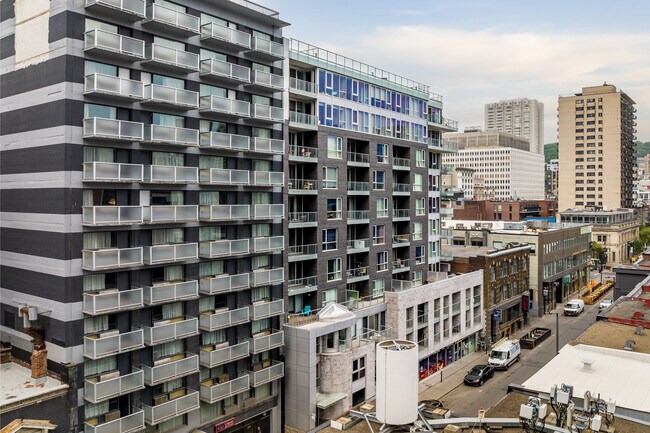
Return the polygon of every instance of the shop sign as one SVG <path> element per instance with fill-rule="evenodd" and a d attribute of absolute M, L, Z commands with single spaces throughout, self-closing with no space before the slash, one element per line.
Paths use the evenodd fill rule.
<path fill-rule="evenodd" d="M 229 419 L 224 421 L 220 423 L 215 425 L 215 433 L 219 433 L 231 427 L 235 426 L 236 422 L 236 418 L 231 418 Z"/>

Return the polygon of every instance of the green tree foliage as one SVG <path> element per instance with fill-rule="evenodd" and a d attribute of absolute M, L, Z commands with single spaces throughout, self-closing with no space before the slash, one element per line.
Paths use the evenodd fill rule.
<path fill-rule="evenodd" d="M 593 241 L 592 244 L 592 257 L 597 259 L 601 259 L 604 258 L 605 251 L 604 247 L 597 243 L 597 242 Z"/>
<path fill-rule="evenodd" d="M 640 254 L 644 251 L 645 243 L 641 239 L 637 239 L 630 244 L 633 248 L 633 254 L 636 255 Z"/>
<path fill-rule="evenodd" d="M 544 145 L 545 162 L 548 163 L 552 159 L 557 159 L 558 157 L 558 143 L 548 143 Z M 647 153 L 650 153 L 650 149 L 649 152 Z"/>
<path fill-rule="evenodd" d="M 638 141 L 635 143 L 635 147 L 636 157 L 642 157 L 646 155 L 646 154 L 650 154 L 650 142 L 644 142 Z"/>
<path fill-rule="evenodd" d="M 650 227 L 646 226 L 647 227 L 642 227 L 640 230 L 639 238 L 643 243 L 648 245 L 649 247 L 650 245 Z"/>

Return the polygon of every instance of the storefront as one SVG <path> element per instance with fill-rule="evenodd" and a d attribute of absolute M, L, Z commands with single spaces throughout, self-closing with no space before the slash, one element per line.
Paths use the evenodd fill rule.
<path fill-rule="evenodd" d="M 213 429 L 202 429 L 207 433 L 271 433 L 270 413 L 264 413 L 262 414 L 242 422 L 235 418 L 231 418 L 218 422 L 220 423 L 215 424 Z"/>
<path fill-rule="evenodd" d="M 422 380 L 436 373 L 443 368 L 467 355 L 476 351 L 476 340 L 478 337 L 478 333 L 462 339 L 427 357 L 420 360 L 419 367 L 419 378 Z"/>

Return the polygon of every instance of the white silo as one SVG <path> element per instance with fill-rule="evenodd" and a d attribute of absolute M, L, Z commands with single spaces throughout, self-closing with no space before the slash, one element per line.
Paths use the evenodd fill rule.
<path fill-rule="evenodd" d="M 418 371 L 418 347 L 416 343 L 404 340 L 389 340 L 377 343 L 376 365 L 377 369 L 376 392 L 376 418 L 382 423 L 392 425 L 401 425 L 410 424 L 418 419 L 418 386 L 419 382 Z"/>

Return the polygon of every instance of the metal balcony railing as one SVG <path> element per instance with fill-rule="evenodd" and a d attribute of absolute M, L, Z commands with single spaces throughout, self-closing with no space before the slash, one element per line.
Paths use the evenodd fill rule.
<path fill-rule="evenodd" d="M 202 132 L 200 135 L 200 145 L 203 147 L 209 147 L 213 148 L 237 151 L 246 151 L 250 150 L 250 137 L 232 134 L 213 132 Z"/>
<path fill-rule="evenodd" d="M 144 262 L 147 264 L 152 264 L 176 262 L 199 258 L 198 257 L 198 243 L 186 243 L 182 244 L 169 244 L 148 246 L 144 247 Z"/>
<path fill-rule="evenodd" d="M 148 183 L 188 184 L 193 183 L 198 183 L 198 168 L 196 167 L 172 166 L 153 165 L 144 167 L 144 177 L 143 182 Z"/>
<path fill-rule="evenodd" d="M 274 58 L 284 58 L 284 47 L 282 44 L 275 42 L 256 36 L 252 38 L 251 49 L 268 55 Z"/>
<path fill-rule="evenodd" d="M 264 120 L 272 122 L 282 122 L 284 119 L 284 110 L 280 107 L 275 107 L 267 105 L 259 104 L 252 104 L 252 117 L 259 120 Z"/>
<path fill-rule="evenodd" d="M 284 218 L 284 204 L 261 204 L 259 205 L 252 205 L 252 218 L 256 220 L 265 219 L 279 219 Z"/>
<path fill-rule="evenodd" d="M 347 243 L 347 250 L 365 250 L 369 249 L 370 245 L 370 243 L 369 239 L 355 239 L 353 240 L 348 240 Z"/>
<path fill-rule="evenodd" d="M 142 365 L 144 376 L 144 381 L 146 385 L 151 386 L 199 372 L 199 355 L 187 353 L 185 354 L 179 354 L 155 361 L 153 366 Z"/>
<path fill-rule="evenodd" d="M 137 39 L 124 36 L 114 33 L 98 29 L 94 29 L 85 33 L 84 38 L 84 50 L 88 51 L 93 50 L 98 50 L 107 52 L 132 59 L 141 60 L 145 58 L 145 50 L 144 41 Z"/>
<path fill-rule="evenodd" d="M 347 162 L 350 163 L 354 163 L 369 164 L 369 154 L 364 153 L 352 152 L 347 152 Z"/>
<path fill-rule="evenodd" d="M 199 317 L 199 329 L 206 331 L 214 331 L 220 329 L 226 328 L 249 322 L 249 309 L 247 305 L 245 307 L 236 309 L 220 311 L 221 310 L 217 310 L 206 312 L 202 312 Z"/>
<path fill-rule="evenodd" d="M 251 172 L 247 170 L 225 169 L 211 168 L 209 169 L 202 169 L 200 172 L 200 179 L 201 183 L 221 185 L 251 185 Z"/>
<path fill-rule="evenodd" d="M 288 247 L 288 255 L 291 256 L 309 255 L 313 255 L 317 254 L 317 244 L 310 244 L 308 245 L 294 245 Z"/>
<path fill-rule="evenodd" d="M 318 149 L 316 148 L 302 146 L 290 145 L 289 150 L 289 157 L 311 158 L 316 159 L 318 158 Z"/>
<path fill-rule="evenodd" d="M 199 253 L 201 257 L 213 258 L 217 257 L 238 255 L 247 254 L 250 252 L 250 239 L 237 239 L 233 240 L 223 239 L 225 240 L 207 241 L 202 241 L 199 245 Z"/>
<path fill-rule="evenodd" d="M 392 159 L 392 163 L 393 167 L 402 168 L 410 168 L 410 159 L 406 158 L 394 157 Z"/>
<path fill-rule="evenodd" d="M 263 332 L 264 335 L 256 335 L 251 338 L 246 338 L 249 342 L 250 354 L 256 354 L 274 349 L 275 348 L 280 347 L 284 345 L 284 335 L 283 331 L 275 330 L 271 330 L 273 331 Z"/>
<path fill-rule="evenodd" d="M 115 397 L 128 394 L 139 390 L 144 389 L 144 375 L 142 370 L 134 368 L 132 373 L 121 376 L 113 377 L 104 379 L 104 376 L 112 376 L 105 373 L 94 377 L 84 379 L 84 399 L 89 402 L 95 403 Z"/>
<path fill-rule="evenodd" d="M 97 315 L 143 307 L 143 292 L 141 288 L 135 288 L 130 290 L 124 290 L 110 289 L 97 292 L 83 292 L 83 313 L 91 315 Z"/>
<path fill-rule="evenodd" d="M 166 86 L 154 84 L 149 84 L 144 86 L 144 97 L 145 101 L 150 102 L 173 105 L 175 106 L 191 108 L 198 108 L 198 92 Z"/>
<path fill-rule="evenodd" d="M 251 177 L 252 185 L 259 186 L 280 186 L 280 187 L 284 186 L 284 172 L 268 171 L 251 171 Z"/>
<path fill-rule="evenodd" d="M 146 13 L 147 18 L 142 23 L 153 22 L 161 23 L 170 26 L 192 33 L 199 34 L 199 17 L 190 15 L 186 13 L 165 7 L 159 4 L 154 3 L 147 6 Z"/>
<path fill-rule="evenodd" d="M 205 277 L 200 279 L 200 291 L 201 293 L 210 295 L 248 289 L 250 286 L 250 273 L 242 273 L 244 274 L 231 275 L 227 274 L 219 275 L 212 277 Z"/>
<path fill-rule="evenodd" d="M 201 400 L 211 404 L 239 394 L 250 389 L 249 378 L 248 374 L 243 374 L 237 378 L 221 383 L 215 383 L 214 379 L 211 379 L 201 382 L 200 395 Z"/>
<path fill-rule="evenodd" d="M 101 6 L 106 8 L 124 13 L 128 15 L 132 15 L 134 19 L 141 19 L 146 17 L 145 10 L 145 0 L 85 0 L 85 8 L 91 8 L 97 6 Z"/>
<path fill-rule="evenodd" d="M 144 166 L 140 164 L 132 164 L 105 162 L 88 162 L 83 164 L 83 181 L 88 182 L 142 182 L 144 177 Z"/>
<path fill-rule="evenodd" d="M 275 300 L 258 301 L 249 306 L 249 316 L 250 320 L 258 320 L 274 316 L 280 315 L 284 313 L 284 304 L 282 299 Z"/>
<path fill-rule="evenodd" d="M 134 247 L 132 248 L 110 248 L 94 250 L 82 250 L 82 268 L 86 270 L 93 271 L 121 268 L 135 266 L 141 266 L 143 263 L 143 247 Z"/>
<path fill-rule="evenodd" d="M 393 217 L 394 219 L 403 218 L 409 218 L 410 216 L 410 210 L 408 209 L 394 209 L 393 212 Z"/>
<path fill-rule="evenodd" d="M 249 357 L 249 341 L 245 341 L 232 346 L 220 344 L 210 346 L 202 347 L 199 353 L 201 365 L 210 368 L 228 363 L 237 360 Z"/>
<path fill-rule="evenodd" d="M 317 276 L 314 275 L 314 276 L 291 279 L 288 281 L 289 287 L 316 287 L 317 285 Z"/>
<path fill-rule="evenodd" d="M 221 78 L 234 81 L 246 83 L 250 83 L 250 68 L 245 67 L 224 61 L 213 58 L 200 60 L 200 74 L 203 75 L 213 76 L 215 78 Z"/>
<path fill-rule="evenodd" d="M 144 140 L 148 142 L 168 144 L 183 146 L 199 146 L 199 130 L 194 129 L 157 125 L 152 125 L 144 126 Z"/>
<path fill-rule="evenodd" d="M 409 184 L 395 183 L 393 185 L 393 192 L 404 193 L 409 193 L 411 190 L 411 185 Z"/>
<path fill-rule="evenodd" d="M 370 189 L 369 182 L 348 181 L 347 186 L 349 191 L 365 192 L 369 192 Z"/>
<path fill-rule="evenodd" d="M 318 212 L 290 212 L 288 216 L 289 220 L 289 224 L 317 223 L 318 219 Z"/>
<path fill-rule="evenodd" d="M 351 210 L 347 212 L 347 218 L 350 220 L 365 220 L 369 219 L 369 211 L 367 210 Z"/>
<path fill-rule="evenodd" d="M 253 151 L 262 153 L 279 154 L 284 154 L 284 140 L 266 138 L 262 137 L 253 137 L 253 145 L 251 149 Z"/>
<path fill-rule="evenodd" d="M 84 431 L 88 433 L 133 433 L 137 431 L 144 430 L 145 426 L 144 413 L 143 409 L 135 409 L 133 413 L 122 416 L 117 419 L 99 424 L 94 425 L 88 423 L 84 423 Z"/>
<path fill-rule="evenodd" d="M 307 93 L 314 94 L 314 97 L 318 92 L 318 85 L 315 83 L 291 77 L 289 80 L 289 90 L 295 90 L 301 92 Z"/>
<path fill-rule="evenodd" d="M 251 35 L 241 31 L 212 22 L 213 23 L 208 23 L 201 26 L 201 39 L 207 40 L 211 40 L 240 48 L 251 48 Z"/>
<path fill-rule="evenodd" d="M 133 350 L 144 348 L 143 337 L 143 331 L 140 329 L 129 332 L 121 333 L 117 330 L 112 330 L 104 331 L 98 334 L 84 336 L 83 341 L 83 356 L 90 359 L 97 359 Z"/>
<path fill-rule="evenodd" d="M 270 285 L 279 284 L 284 281 L 284 268 L 274 268 L 272 269 L 262 269 L 254 270 L 251 274 L 251 286 L 256 287 L 266 285 Z"/>
<path fill-rule="evenodd" d="M 142 330 L 144 334 L 144 344 L 151 346 L 175 340 L 182 339 L 198 334 L 198 318 L 194 317 L 186 318 L 181 318 L 157 321 L 151 326 L 143 326 Z"/>
<path fill-rule="evenodd" d="M 250 117 L 251 111 L 250 103 L 246 102 L 214 95 L 200 96 L 200 110 L 203 111 L 218 113 L 228 115 L 240 117 Z"/>
<path fill-rule="evenodd" d="M 140 122 L 133 122 L 115 119 L 95 117 L 83 119 L 83 138 L 105 139 L 131 141 L 142 141 L 144 137 L 144 124 Z"/>
<path fill-rule="evenodd" d="M 353 278 L 367 277 L 368 275 L 368 266 L 357 267 L 359 268 L 347 269 L 346 274 L 348 279 Z"/>
<path fill-rule="evenodd" d="M 97 73 L 93 73 L 85 76 L 84 81 L 84 94 L 96 94 L 107 95 L 139 100 L 144 99 L 144 86 L 142 82 L 123 78 L 115 76 L 106 75 Z"/>
<path fill-rule="evenodd" d="M 157 63 L 182 69 L 190 71 L 199 71 L 199 55 L 191 52 L 176 49 L 153 43 L 145 47 L 145 60 L 148 62 Z"/>
<path fill-rule="evenodd" d="M 289 111 L 289 119 L 290 123 L 298 124 L 299 125 L 304 125 L 311 128 L 314 128 L 318 126 L 318 120 L 317 116 L 304 113 L 294 112 L 296 111 Z"/>
<path fill-rule="evenodd" d="M 164 403 L 152 406 L 144 404 L 142 406 L 144 413 L 145 422 L 149 425 L 154 425 L 186 413 L 199 409 L 200 405 L 199 398 L 199 392 L 187 389 L 185 395 L 172 399 Z M 178 392 L 177 389 L 174 393 Z"/>
<path fill-rule="evenodd" d="M 250 382 L 251 386 L 256 387 L 260 386 L 267 383 L 280 379 L 284 376 L 284 363 L 277 361 L 272 361 L 272 365 L 257 371 L 247 371 L 251 379 Z"/>
<path fill-rule="evenodd" d="M 397 259 L 393 261 L 393 273 L 400 272 L 408 271 L 410 268 L 410 260 L 408 259 Z"/>
<path fill-rule="evenodd" d="M 122 225 L 143 224 L 143 210 L 142 206 L 82 206 L 82 221 L 83 225 L 94 226 Z"/>
<path fill-rule="evenodd" d="M 284 249 L 284 236 L 275 236 L 271 237 L 264 237 L 252 238 L 252 251 L 250 252 L 256 253 L 269 252 L 280 251 Z"/>
<path fill-rule="evenodd" d="M 199 296 L 198 291 L 198 280 L 188 280 L 190 281 L 170 282 L 165 282 L 143 287 L 143 300 L 146 305 L 154 305 L 187 300 L 196 298 Z"/>
<path fill-rule="evenodd" d="M 160 223 L 174 223 L 198 221 L 198 206 L 194 205 L 155 205 L 153 206 L 147 206 L 143 208 L 144 214 L 144 221 L 151 224 Z"/>
<path fill-rule="evenodd" d="M 318 180 L 310 179 L 290 179 L 288 183 L 288 189 L 295 192 L 298 191 L 312 191 L 316 194 L 318 192 L 319 184 Z"/>
<path fill-rule="evenodd" d="M 398 234 L 393 236 L 393 242 L 394 244 L 405 243 L 409 243 L 411 239 L 411 235 L 407 234 Z"/>

